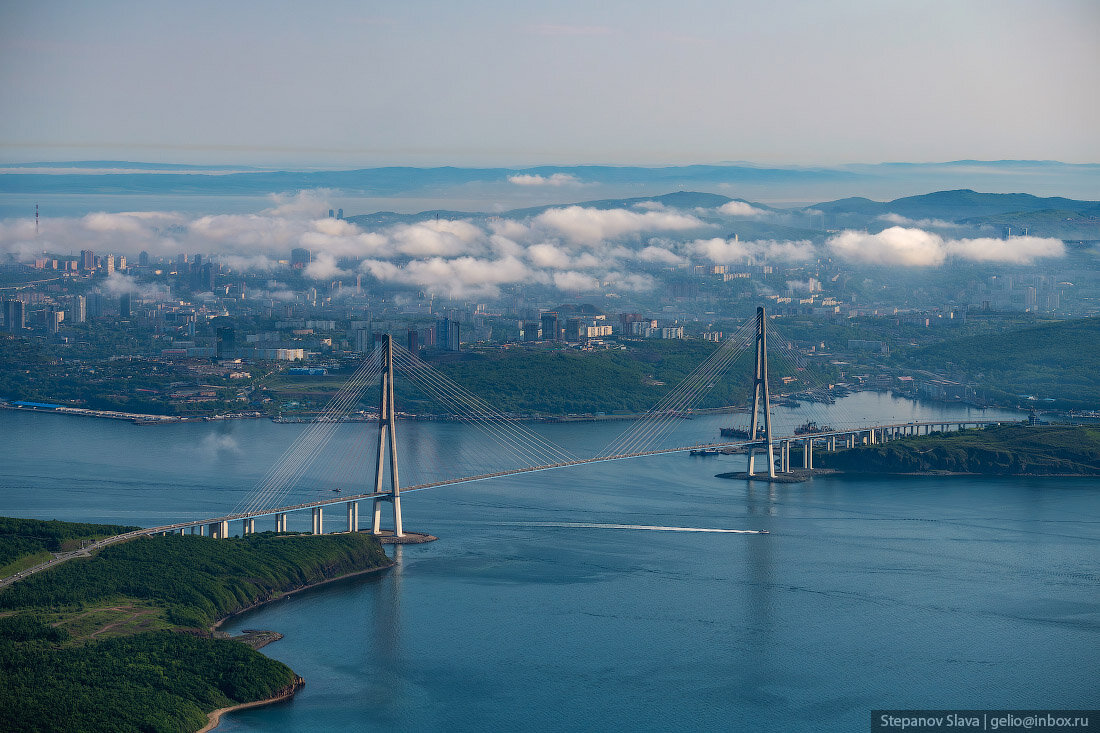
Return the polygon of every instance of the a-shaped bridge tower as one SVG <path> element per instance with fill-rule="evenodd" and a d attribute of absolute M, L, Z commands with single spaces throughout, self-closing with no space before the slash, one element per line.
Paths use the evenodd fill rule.
<path fill-rule="evenodd" d="M 776 477 L 773 444 L 768 376 L 766 317 L 765 308 L 761 306 L 757 310 L 756 322 L 757 326 L 755 342 L 756 350 L 754 373 L 753 404 L 749 439 L 753 441 L 748 447 L 746 472 L 750 475 L 754 474 L 754 464 L 756 449 L 766 447 L 768 471 L 770 477 Z M 760 430 L 760 418 L 761 406 L 763 410 L 763 443 L 758 442 Z"/>
<path fill-rule="evenodd" d="M 393 534 L 395 538 L 403 537 L 396 437 L 395 431 L 396 415 L 394 400 L 394 370 L 392 338 L 390 334 L 384 334 L 381 343 L 382 356 L 380 388 L 378 448 L 375 479 L 373 510 L 372 533 L 378 536 L 381 532 L 382 502 L 390 502 L 393 510 Z M 389 457 L 389 472 L 390 480 L 388 493 L 383 489 L 385 461 L 387 453 Z"/>

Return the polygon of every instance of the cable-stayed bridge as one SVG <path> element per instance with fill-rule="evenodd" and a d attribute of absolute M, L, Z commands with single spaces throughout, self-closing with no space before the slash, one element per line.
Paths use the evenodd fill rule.
<path fill-rule="evenodd" d="M 231 537 L 231 522 L 245 535 L 257 531 L 257 520 L 273 520 L 272 530 L 288 531 L 288 513 L 310 511 L 312 532 L 323 533 L 326 509 L 341 512 L 340 531 L 360 531 L 359 503 L 370 502 L 369 531 L 398 541 L 404 536 L 401 494 L 439 487 L 586 464 L 689 451 L 732 449 L 746 452 L 746 477 L 781 478 L 798 470 L 791 465 L 791 446 L 800 448 L 803 470 L 812 469 L 814 451 L 887 441 L 897 436 L 991 424 L 985 421 L 943 421 L 866 425 L 860 416 L 818 417 L 814 401 L 802 411 L 812 429 L 785 434 L 773 429 L 770 366 L 785 385 L 795 383 L 803 394 L 814 391 L 803 356 L 771 328 L 763 307 L 748 320 L 640 419 L 633 420 L 604 446 L 586 454 L 564 448 L 523 421 L 506 415 L 394 342 L 388 335 L 250 492 L 228 514 L 142 530 L 112 540 L 117 541 L 141 534 L 189 533 Z M 673 433 L 698 403 L 744 357 L 752 356 L 752 405 L 746 437 L 730 441 L 680 444 Z M 399 463 L 397 381 L 403 388 L 428 397 L 461 426 L 452 441 L 418 442 L 412 422 L 401 422 L 402 441 L 412 444 Z M 353 441 L 337 435 L 349 414 L 356 410 L 372 388 L 378 390 L 376 430 L 355 428 Z M 329 490 L 335 494 L 318 498 L 317 479 L 309 473 L 319 464 L 327 469 L 323 483 L 350 488 Z M 389 528 L 383 529 L 383 514 L 390 514 Z M 363 468 L 374 465 L 373 482 Z M 826 427 L 826 422 L 842 422 L 839 428 Z M 759 458 L 765 473 L 757 473 Z"/>

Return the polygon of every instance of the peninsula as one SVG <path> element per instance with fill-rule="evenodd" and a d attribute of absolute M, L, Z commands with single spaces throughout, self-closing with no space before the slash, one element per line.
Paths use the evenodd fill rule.
<path fill-rule="evenodd" d="M 5 725 L 23 731 L 93 731 L 119 729 L 192 732 L 209 725 L 209 714 L 245 704 L 289 697 L 303 684 L 290 668 L 215 630 L 217 624 L 235 614 L 310 586 L 392 566 L 375 537 L 366 534 L 308 535 L 263 533 L 220 541 L 200 536 L 150 536 L 105 548 L 92 557 L 75 559 L 0 590 L 0 709 L 5 710 Z M 41 552 L 28 538 L 65 527 L 66 523 L 3 519 L 0 546 L 26 545 L 28 551 Z M 80 525 L 77 534 L 97 535 L 97 525 Z"/>
<path fill-rule="evenodd" d="M 815 467 L 853 474 L 976 474 L 1006 476 L 1039 475 L 1100 476 L 1100 426 L 1091 426 L 1011 424 L 899 439 L 883 444 L 814 453 Z"/>

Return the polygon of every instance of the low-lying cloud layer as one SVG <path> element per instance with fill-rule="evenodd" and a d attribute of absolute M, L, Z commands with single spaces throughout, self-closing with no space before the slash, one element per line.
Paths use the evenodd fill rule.
<path fill-rule="evenodd" d="M 579 185 L 581 181 L 571 174 L 559 173 L 554 173 L 549 176 L 545 176 L 538 174 L 519 174 L 508 177 L 508 181 L 514 185 L 525 186 L 552 186 Z"/>
<path fill-rule="evenodd" d="M 951 258 L 976 262 L 992 262 L 1012 264 L 1029 264 L 1040 258 L 1059 257 L 1065 255 L 1065 246 L 1060 239 L 1032 237 L 1010 237 L 1004 240 L 991 238 L 961 239 L 946 239 L 935 233 L 921 229 L 894 226 L 875 234 L 848 230 L 834 236 L 826 242 L 830 252 L 850 262 L 874 265 L 939 266 Z"/>
<path fill-rule="evenodd" d="M 156 258 L 184 252 L 211 255 L 233 270 L 277 273 L 294 248 L 310 249 L 313 258 L 301 274 L 320 282 L 366 274 L 385 282 L 401 284 L 451 297 L 493 296 L 509 284 L 539 284 L 570 292 L 646 292 L 658 284 L 653 272 L 702 262 L 729 265 L 751 261 L 795 265 L 833 256 L 857 264 L 926 267 L 941 265 L 950 260 L 1024 264 L 1046 257 L 1061 257 L 1065 251 L 1061 240 L 1033 237 L 950 239 L 918 227 L 893 226 L 876 234 L 847 230 L 824 241 L 763 239 L 746 241 L 713 236 L 720 217 L 772 215 L 738 200 L 715 209 L 687 212 L 658 204 L 625 208 L 601 209 L 576 205 L 551 208 L 522 220 L 491 218 L 481 223 L 463 219 L 433 219 L 366 230 L 347 220 L 327 218 L 327 191 L 306 191 L 293 196 L 273 197 L 271 207 L 260 213 L 192 216 L 171 212 L 94 213 L 80 218 L 45 218 L 36 237 L 33 220 L 0 220 L 0 249 L 24 261 L 44 252 L 60 254 L 89 249 L 98 253 L 135 254 L 144 250 Z M 107 287 L 134 289 L 136 284 L 118 275 Z"/>

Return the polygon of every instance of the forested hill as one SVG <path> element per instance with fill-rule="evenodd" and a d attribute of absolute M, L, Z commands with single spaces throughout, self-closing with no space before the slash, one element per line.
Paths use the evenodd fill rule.
<path fill-rule="evenodd" d="M 1100 405 L 1100 317 L 1049 323 L 1018 330 L 967 336 L 923 348 L 912 348 L 896 353 L 900 361 L 914 368 L 925 369 L 941 374 L 961 374 L 973 383 L 993 390 L 998 402 L 1004 404 L 1027 403 L 1029 397 L 1055 402 L 1061 408 L 1095 408 Z"/>
<path fill-rule="evenodd" d="M 391 563 L 374 537 L 362 534 L 313 536 L 264 533 L 241 538 L 220 540 L 196 536 L 148 537 L 106 548 L 93 558 L 72 560 L 13 584 L 0 593 L 0 728 L 16 731 L 193 731 L 205 726 L 209 711 L 245 702 L 268 699 L 292 691 L 297 679 L 291 669 L 236 640 L 210 638 L 212 621 L 291 590 L 359 571 L 383 567 Z M 28 520 L 5 520 L 7 526 Z"/>
<path fill-rule="evenodd" d="M 1034 426 L 1017 424 L 902 439 L 883 444 L 815 454 L 814 460 L 816 467 L 836 469 L 848 473 L 910 473 L 947 472 L 995 475 L 1100 475 L 1100 427 L 1058 426 Z"/>

